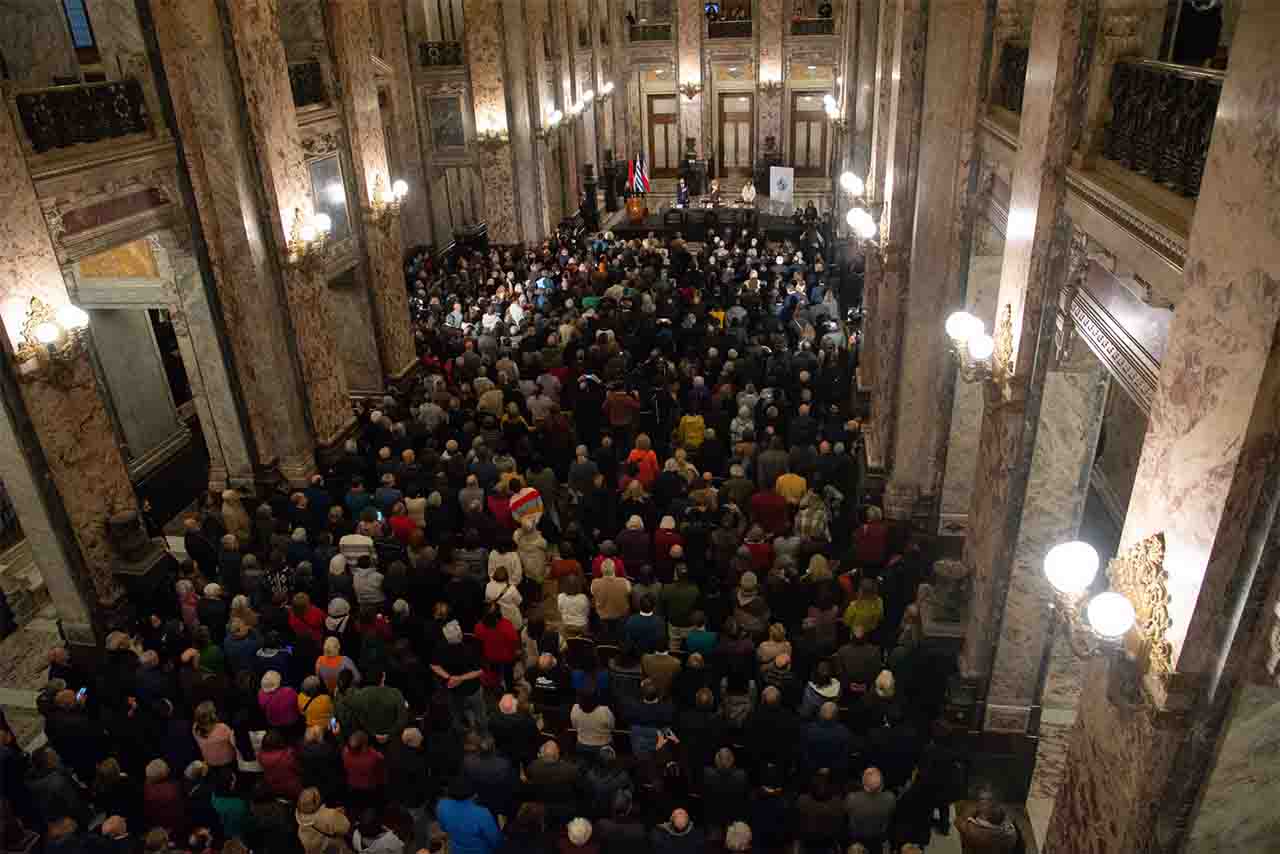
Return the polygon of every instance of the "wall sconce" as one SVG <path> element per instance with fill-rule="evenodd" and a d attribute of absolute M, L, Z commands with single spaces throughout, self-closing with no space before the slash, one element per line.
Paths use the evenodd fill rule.
<path fill-rule="evenodd" d="M 1068 638 L 1073 654 L 1084 659 L 1105 655 L 1115 656 L 1108 696 L 1113 702 L 1132 706 L 1147 699 L 1140 685 L 1143 676 L 1153 676 L 1159 681 L 1172 673 L 1172 648 L 1165 636 L 1171 624 L 1168 608 L 1168 575 L 1164 568 L 1165 542 L 1162 532 L 1138 542 L 1109 562 L 1107 573 L 1112 589 L 1085 599 L 1097 575 L 1099 560 L 1096 551 L 1085 542 L 1075 541 L 1055 545 L 1047 554 L 1042 568 L 1054 592 L 1051 614 L 1050 640 L 1056 632 L 1057 621 L 1064 616 L 1068 625 Z"/>
<path fill-rule="evenodd" d="M 951 341 L 951 351 L 960 369 L 961 377 L 968 383 L 989 383 L 1003 394 L 1013 377 L 1013 351 L 1012 308 L 1007 303 L 995 339 L 986 333 L 983 321 L 963 311 L 952 313 L 946 321 L 945 330 Z"/>
<path fill-rule="evenodd" d="M 875 238 L 877 231 L 877 224 L 871 213 L 864 207 L 858 206 L 849 210 L 846 216 L 846 221 L 855 236 L 864 241 L 870 241 Z"/>
<path fill-rule="evenodd" d="M 866 188 L 863 179 L 850 171 L 845 171 L 840 175 L 839 180 L 841 189 L 855 198 L 859 198 L 863 196 Z"/>
<path fill-rule="evenodd" d="M 488 151 L 494 151 L 505 145 L 509 144 L 510 140 L 509 132 L 505 129 L 499 131 L 487 130 L 476 134 L 476 144 Z"/>
<path fill-rule="evenodd" d="M 72 365 L 84 351 L 83 343 L 89 320 L 87 313 L 78 307 L 68 303 L 55 310 L 37 297 L 31 297 L 21 333 L 21 342 L 15 353 L 19 377 L 24 383 L 43 378 L 61 388 L 67 388 L 73 374 Z"/>
<path fill-rule="evenodd" d="M 829 94 L 824 97 L 824 109 L 829 122 L 837 134 L 844 134 L 848 128 L 848 119 L 841 114 L 839 108 L 835 101 L 834 97 Z"/>
<path fill-rule="evenodd" d="M 288 255 L 287 263 L 292 266 L 313 271 L 323 264 L 326 254 L 327 244 L 332 225 L 330 217 L 322 213 L 314 214 L 305 223 L 302 208 L 295 208 L 293 222 L 287 246 Z"/>
<path fill-rule="evenodd" d="M 770 79 L 761 81 L 757 87 L 761 93 L 769 95 L 775 95 L 782 91 L 783 87 L 783 83 L 781 79 Z"/>
<path fill-rule="evenodd" d="M 535 130 L 535 134 L 538 139 L 544 142 L 563 126 L 565 118 L 564 114 L 559 110 L 554 110 L 547 118 L 546 122 L 542 126 Z"/>
<path fill-rule="evenodd" d="M 388 190 L 380 173 L 376 178 L 369 213 L 375 224 L 384 225 L 392 221 L 400 212 L 403 200 L 407 195 L 409 189 L 407 183 L 402 179 L 396 179 Z"/>
<path fill-rule="evenodd" d="M 687 82 L 679 85 L 679 92 L 686 98 L 690 100 L 696 99 L 703 90 L 703 86 L 699 83 Z"/>

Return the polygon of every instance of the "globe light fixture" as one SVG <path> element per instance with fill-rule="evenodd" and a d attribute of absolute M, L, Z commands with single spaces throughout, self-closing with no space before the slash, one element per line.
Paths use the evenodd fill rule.
<path fill-rule="evenodd" d="M 985 330 L 983 322 L 978 318 L 964 311 L 958 311 L 951 314 L 946 321 L 945 330 L 951 340 L 961 344 L 968 341 L 968 339 L 976 335 L 982 334 Z"/>
<path fill-rule="evenodd" d="M 36 338 L 41 344 L 48 345 L 52 345 L 56 343 L 63 333 L 61 328 L 56 324 L 52 322 L 45 322 L 36 326 L 34 330 L 34 334 Z"/>
<path fill-rule="evenodd" d="M 970 338 L 967 343 L 967 348 L 970 358 L 977 362 L 984 362 L 990 359 L 995 349 L 995 343 L 993 337 L 983 333 Z"/>
<path fill-rule="evenodd" d="M 407 196 L 409 189 L 407 182 L 402 179 L 398 179 L 393 182 L 392 188 L 394 197 L 398 200 L 401 200 Z"/>
<path fill-rule="evenodd" d="M 844 171 L 840 177 L 840 186 L 846 192 L 854 196 L 861 196 L 865 191 L 865 183 L 861 178 L 850 171 Z"/>
<path fill-rule="evenodd" d="M 1102 639 L 1114 642 L 1124 637 L 1134 625 L 1136 620 L 1136 612 L 1132 603 L 1122 594 L 1108 591 L 1097 595 L 1087 605 L 1086 612 L 1090 628 Z"/>
<path fill-rule="evenodd" d="M 89 321 L 89 315 L 82 309 L 72 304 L 68 303 L 60 307 L 56 312 L 57 324 L 67 331 L 75 331 L 87 328 Z"/>
<path fill-rule="evenodd" d="M 1095 548 L 1082 541 L 1071 541 L 1056 545 L 1048 551 L 1043 564 L 1044 572 L 1051 586 L 1060 594 L 1070 596 L 1080 596 L 1094 583 L 1099 567 L 1099 558 Z"/>
<path fill-rule="evenodd" d="M 332 228 L 332 221 L 330 215 L 323 213 L 317 213 L 313 220 L 315 230 L 317 234 L 327 234 L 331 232 Z"/>

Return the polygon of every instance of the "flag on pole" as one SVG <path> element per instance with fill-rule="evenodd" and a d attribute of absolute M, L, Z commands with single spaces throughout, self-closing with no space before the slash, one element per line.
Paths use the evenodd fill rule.
<path fill-rule="evenodd" d="M 641 152 L 637 158 L 629 163 L 628 185 L 633 192 L 640 193 L 647 193 L 651 189 L 643 152 Z"/>

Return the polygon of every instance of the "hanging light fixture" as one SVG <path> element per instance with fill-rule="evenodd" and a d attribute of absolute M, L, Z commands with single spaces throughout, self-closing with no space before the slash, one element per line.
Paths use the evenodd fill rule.
<path fill-rule="evenodd" d="M 1010 306 L 1006 305 L 1004 315 L 994 337 L 986 333 L 985 326 L 981 320 L 963 311 L 954 312 L 947 318 L 944 328 L 951 344 L 950 349 L 960 371 L 961 378 L 970 383 L 991 383 L 993 388 L 1003 394 L 1010 389 L 1010 383 L 1013 377 L 1012 315 Z"/>

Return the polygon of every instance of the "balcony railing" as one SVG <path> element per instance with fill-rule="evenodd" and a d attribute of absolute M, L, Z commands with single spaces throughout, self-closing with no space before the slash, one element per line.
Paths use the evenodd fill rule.
<path fill-rule="evenodd" d="M 752 20 L 726 20 L 716 21 L 708 21 L 708 38 L 751 38 L 752 32 Z"/>
<path fill-rule="evenodd" d="M 1223 73 L 1147 60 L 1123 60 L 1114 65 L 1110 88 L 1112 114 L 1103 137 L 1103 156 L 1185 196 L 1198 196 L 1222 87 Z"/>
<path fill-rule="evenodd" d="M 420 64 L 424 67 L 447 67 L 460 66 L 464 64 L 463 47 L 461 41 L 436 41 L 434 42 L 422 42 L 419 46 L 419 52 Z"/>
<path fill-rule="evenodd" d="M 1017 114 L 1021 113 L 1029 55 L 1029 45 L 1023 44 L 1005 43 L 1001 52 L 994 90 L 991 94 L 991 103 Z"/>
<path fill-rule="evenodd" d="M 317 60 L 290 64 L 288 70 L 294 105 L 296 109 L 327 102 L 327 96 L 322 68 Z"/>
<path fill-rule="evenodd" d="M 834 18 L 793 18 L 791 26 L 791 34 L 797 36 L 820 35 L 830 35 L 834 33 Z"/>
<path fill-rule="evenodd" d="M 88 143 L 148 131 L 149 121 L 143 91 L 138 81 L 132 78 L 120 81 L 59 86 L 16 94 L 15 102 L 27 137 L 36 153 L 83 143 Z"/>
<path fill-rule="evenodd" d="M 671 41 L 672 33 L 671 23 L 636 24 L 630 27 L 630 42 L 667 41 Z"/>

